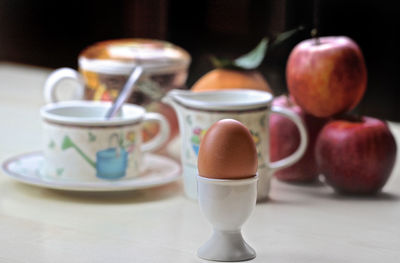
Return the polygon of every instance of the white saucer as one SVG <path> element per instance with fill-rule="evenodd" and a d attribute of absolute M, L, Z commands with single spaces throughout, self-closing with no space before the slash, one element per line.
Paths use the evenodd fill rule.
<path fill-rule="evenodd" d="M 152 154 L 146 154 L 143 159 L 147 168 L 140 176 L 133 178 L 123 179 L 116 181 L 83 182 L 69 181 L 62 181 L 45 178 L 41 175 L 40 168 L 43 164 L 44 160 L 42 152 L 33 152 L 18 155 L 10 158 L 2 163 L 2 169 L 12 178 L 24 183 L 41 187 L 54 189 L 80 191 L 119 191 L 149 188 L 167 184 L 177 180 L 180 177 L 181 169 L 179 164 L 173 160 L 163 156 Z"/>

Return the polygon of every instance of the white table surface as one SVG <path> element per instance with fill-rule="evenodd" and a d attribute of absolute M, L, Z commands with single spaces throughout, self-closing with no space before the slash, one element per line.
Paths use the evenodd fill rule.
<path fill-rule="evenodd" d="M 184 197 L 180 182 L 146 190 L 109 193 L 93 193 L 57 191 L 27 185 L 14 181 L 0 171 L 0 262 L 175 262 L 205 262 L 196 256 L 196 250 L 211 235 L 211 227 L 201 215 L 197 203 Z M 336 262 L 365 263 L 369 262 L 400 263 L 400 159 L 398 154 L 396 166 L 381 195 L 369 198 L 356 198 L 338 196 L 326 185 L 301 186 L 289 185 L 273 180 L 269 202 L 257 204 L 254 212 L 243 228 L 245 239 L 257 250 L 257 258 L 250 262 Z M 15 155 L 40 149 L 41 124 L 38 110 L 44 103 L 42 96 L 42 86 L 50 70 L 0 62 L 0 162 Z M 400 124 L 390 123 L 391 127 L 400 146 Z"/>

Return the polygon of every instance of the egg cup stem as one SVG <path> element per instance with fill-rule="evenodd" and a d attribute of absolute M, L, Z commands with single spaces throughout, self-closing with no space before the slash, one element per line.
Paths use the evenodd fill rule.
<path fill-rule="evenodd" d="M 242 179 L 214 179 L 197 176 L 198 184 L 198 197 L 200 209 L 205 217 L 213 227 L 213 234 L 209 240 L 198 249 L 198 256 L 204 259 L 218 261 L 242 261 L 252 259 L 256 257 L 256 253 L 245 241 L 241 233 L 242 226 L 248 219 L 255 207 L 257 195 L 257 185 L 258 175 L 253 177 Z"/>
<path fill-rule="evenodd" d="M 244 240 L 240 230 L 236 231 L 221 231 L 214 228 L 213 234 L 209 240 L 198 249 L 198 257 L 208 260 L 221 261 L 241 261 L 248 260 L 252 259 L 256 257 L 256 253 L 254 249 Z"/>

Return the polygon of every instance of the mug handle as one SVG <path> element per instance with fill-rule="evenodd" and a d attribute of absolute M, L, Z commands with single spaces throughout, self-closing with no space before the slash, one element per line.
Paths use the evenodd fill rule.
<path fill-rule="evenodd" d="M 169 137 L 170 131 L 170 127 L 168 122 L 164 116 L 160 114 L 156 113 L 146 113 L 143 120 L 144 122 L 149 121 L 154 121 L 159 123 L 160 127 L 160 129 L 157 135 L 153 138 L 145 143 L 142 144 L 141 149 L 144 152 L 152 151 L 157 149 L 163 145 L 167 140 Z"/>
<path fill-rule="evenodd" d="M 52 72 L 48 77 L 44 85 L 44 96 L 46 103 L 53 103 L 59 101 L 56 94 L 57 87 L 60 82 L 66 79 L 71 79 L 79 83 L 79 88 L 75 91 L 75 95 L 72 99 L 83 99 L 84 95 L 84 91 L 85 83 L 83 78 L 81 74 L 75 70 L 71 68 L 61 68 Z"/>
<path fill-rule="evenodd" d="M 280 160 L 272 162 L 269 160 L 267 161 L 267 165 L 273 172 L 277 170 L 285 168 L 293 164 L 299 160 L 303 155 L 306 149 L 308 142 L 307 132 L 304 125 L 302 120 L 293 112 L 284 108 L 277 106 L 271 106 L 271 114 L 278 114 L 288 118 L 294 122 L 298 129 L 300 133 L 300 144 L 297 149 L 294 153 Z"/>

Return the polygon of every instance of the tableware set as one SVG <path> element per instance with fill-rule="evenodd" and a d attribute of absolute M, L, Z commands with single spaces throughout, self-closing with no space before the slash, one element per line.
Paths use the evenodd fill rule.
<path fill-rule="evenodd" d="M 301 158 L 307 146 L 307 134 L 301 119 L 290 111 L 271 105 L 274 96 L 269 92 L 250 90 L 234 90 L 195 92 L 176 89 L 185 83 L 190 56 L 184 50 L 162 41 L 132 40 L 104 41 L 85 50 L 79 56 L 80 72 L 65 68 L 57 70 L 49 76 L 44 87 L 45 100 L 49 103 L 40 109 L 43 129 L 42 151 L 24 154 L 10 158 L 3 163 L 3 170 L 14 179 L 31 185 L 62 190 L 91 191 L 121 191 L 147 188 L 169 183 L 179 179 L 182 171 L 184 193 L 187 197 L 198 200 L 201 211 L 213 226 L 214 234 L 198 251 L 198 256 L 204 259 L 222 261 L 248 260 L 256 257 L 256 252 L 243 240 L 240 228 L 254 209 L 256 202 L 268 199 L 271 178 L 274 171 L 291 165 Z M 257 175 L 246 179 L 218 180 L 199 176 L 197 161 L 201 142 L 207 131 L 214 123 L 224 119 L 233 119 L 244 124 L 254 145 L 254 155 L 258 162 Z M 179 123 L 181 150 L 181 166 L 170 158 L 150 153 L 167 142 L 171 127 L 163 114 L 147 112 L 138 97 L 142 93 L 146 93 L 146 88 L 140 87 L 147 80 L 157 80 L 158 95 L 161 91 L 162 102 L 169 105 L 175 110 Z M 270 114 L 280 114 L 292 120 L 300 133 L 300 144 L 293 154 L 275 162 L 269 162 L 269 118 Z M 58 101 L 57 92 L 59 81 L 70 78 L 80 83 L 74 98 L 68 101 Z M 159 128 L 157 134 L 148 140 L 143 140 L 143 128 L 147 122 L 156 122 Z M 135 101 L 135 95 L 137 104 L 123 103 L 128 100 Z M 94 101 L 105 98 L 115 102 Z M 161 75 L 171 77 L 163 79 L 168 83 L 162 83 Z M 151 89 L 147 84 L 149 101 Z"/>
<path fill-rule="evenodd" d="M 123 93 L 124 86 L 131 83 L 132 78 L 138 77 L 131 95 L 126 96 L 127 102 L 138 105 L 143 106 L 146 110 L 163 114 L 169 122 L 171 129 L 169 141 L 176 137 L 178 133 L 176 116 L 170 107 L 160 102 L 161 98 L 171 89 L 179 89 L 184 87 L 188 74 L 188 69 L 192 58 L 186 50 L 170 42 L 153 39 L 127 38 L 101 41 L 93 44 L 82 50 L 79 54 L 77 60 L 78 66 L 77 70 L 65 67 L 54 70 L 45 81 L 44 86 L 45 102 L 52 103 L 67 99 L 72 100 L 116 101 L 117 97 Z M 147 140 L 152 138 L 159 128 L 156 123 L 146 123 L 143 128 L 143 139 Z M 74 90 L 68 89 L 69 93 L 65 92 L 66 83 Z M 141 68 L 142 72 L 136 76 L 133 72 Z M 167 141 L 162 147 L 166 147 Z M 128 89 L 133 86 L 128 85 Z"/>
<path fill-rule="evenodd" d="M 143 187 L 155 186 L 178 179 L 180 172 L 179 166 L 175 160 L 149 152 L 155 151 L 168 141 L 170 133 L 169 122 L 161 112 L 147 112 L 146 107 L 163 96 L 169 89 L 182 87 L 185 83 L 191 58 L 185 50 L 168 42 L 150 39 L 118 39 L 98 42 L 82 50 L 78 57 L 79 69 L 61 68 L 54 71 L 49 75 L 44 84 L 44 97 L 47 104 L 40 109 L 43 131 L 41 153 L 34 158 L 28 153 L 6 160 L 3 164 L 4 171 L 14 179 L 44 187 L 73 190 L 94 191 L 112 189 L 135 189 L 137 183 Z M 69 98 L 59 98 L 63 80 L 72 80 L 78 84 Z M 147 160 L 161 160 L 173 169 L 167 170 L 165 178 L 159 177 L 162 166 L 156 161 L 150 162 Z M 149 126 L 152 132 L 150 137 L 143 138 Z M 42 164 L 32 164 L 32 159 Z M 14 162 L 18 162 L 18 169 L 14 167 Z M 31 172 L 37 169 L 40 165 L 40 172 Z M 153 176 L 157 181 L 152 181 Z"/>

